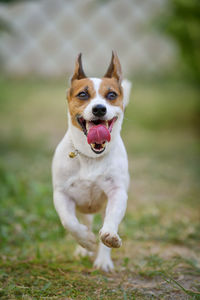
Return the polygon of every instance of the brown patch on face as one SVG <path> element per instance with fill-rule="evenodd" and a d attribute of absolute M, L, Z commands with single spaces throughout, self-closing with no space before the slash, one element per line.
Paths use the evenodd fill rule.
<path fill-rule="evenodd" d="M 82 130 L 76 119 L 77 115 L 82 115 L 83 112 L 86 107 L 91 100 L 95 97 L 96 93 L 93 86 L 93 82 L 89 79 L 88 78 L 84 78 L 84 79 L 77 80 L 73 80 L 71 86 L 68 91 L 67 96 L 69 111 L 71 116 L 72 124 L 79 129 Z M 82 100 L 77 97 L 78 94 L 83 91 L 89 93 L 89 99 L 87 100 Z"/>
<path fill-rule="evenodd" d="M 102 78 L 102 81 L 100 85 L 99 92 L 102 97 L 110 104 L 115 106 L 119 106 L 123 111 L 123 91 L 121 86 L 118 81 L 114 78 Z M 106 99 L 106 95 L 110 92 L 114 92 L 118 95 L 116 99 L 112 100 L 110 100 Z"/>

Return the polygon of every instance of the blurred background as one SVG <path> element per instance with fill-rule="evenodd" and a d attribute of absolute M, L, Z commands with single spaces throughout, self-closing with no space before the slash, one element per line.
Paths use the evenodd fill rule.
<path fill-rule="evenodd" d="M 125 113 L 122 135 L 128 153 L 131 179 L 127 214 L 120 228 L 125 247 L 113 254 L 116 264 L 134 272 L 136 281 L 138 276 L 145 276 L 150 285 L 154 270 L 164 270 L 179 279 L 179 284 L 194 291 L 200 290 L 199 277 L 200 259 L 199 255 L 200 227 L 200 170 L 199 141 L 200 99 L 199 94 L 200 72 L 200 2 L 196 0 L 62 0 L 12 1 L 0 0 L 0 214 L 0 242 L 1 246 L 0 265 L 4 269 L 0 274 L 0 295 L 11 298 L 17 295 L 41 296 L 42 281 L 38 279 L 36 288 L 19 289 L 17 284 L 20 279 L 22 287 L 27 279 L 32 286 L 42 263 L 53 262 L 60 268 L 67 262 L 73 272 L 86 266 L 82 262 L 73 266 L 72 253 L 75 243 L 68 235 L 66 244 L 64 231 L 53 207 L 51 180 L 51 161 L 55 148 L 67 129 L 67 114 L 66 91 L 69 77 L 73 71 L 75 58 L 79 52 L 83 52 L 83 64 L 87 76 L 103 76 L 110 61 L 112 49 L 116 50 L 120 59 L 124 76 L 133 82 L 130 103 Z M 180 293 L 185 293 L 179 286 L 162 286 L 153 293 L 169 293 L 173 299 Z M 25 261 L 33 263 L 36 269 L 35 274 L 27 275 L 29 264 L 19 270 L 19 264 Z M 44 288 L 43 292 L 53 296 L 56 290 L 55 278 L 51 277 L 52 287 Z M 95 218 L 94 231 L 98 232 L 101 223 L 100 216 Z M 78 280 L 81 286 L 82 276 L 80 272 Z M 138 287 L 143 288 L 145 283 L 140 282 Z M 60 287 L 60 295 L 65 295 Z M 92 266 L 87 261 L 87 268 Z M 179 278 L 180 271 L 183 276 Z"/>
<path fill-rule="evenodd" d="M 147 30 L 153 17 L 157 15 L 166 5 L 166 2 L 153 0 L 147 1 L 134 1 L 130 0 L 120 1 L 67 1 L 63 0 L 53 1 L 26 1 L 13 5 L 2 5 L 1 10 L 1 20 L 5 23 L 10 30 L 10 34 L 4 33 L 1 38 L 1 47 L 2 63 L 5 71 L 9 74 L 24 75 L 35 74 L 35 75 L 52 77 L 63 76 L 72 71 L 75 58 L 78 52 L 83 52 L 85 64 L 88 72 L 93 73 L 95 69 L 99 77 L 106 69 L 110 55 L 111 49 L 117 49 L 124 69 L 124 73 L 126 76 L 137 72 L 141 73 L 155 72 L 164 67 L 168 69 L 170 64 L 172 65 L 175 54 L 174 45 L 152 28 Z"/>

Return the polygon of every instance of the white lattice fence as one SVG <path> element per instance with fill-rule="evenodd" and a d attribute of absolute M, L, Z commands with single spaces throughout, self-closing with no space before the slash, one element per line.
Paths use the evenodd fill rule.
<path fill-rule="evenodd" d="M 152 31 L 148 29 L 148 24 L 153 16 L 158 13 L 164 3 L 162 0 L 118 0 L 109 1 L 81 0 L 42 0 L 40 1 L 32 1 L 20 2 L 14 5 L 0 5 L 0 18 L 5 20 L 10 24 L 12 29 L 10 33 L 6 32 L 0 35 L 0 54 L 3 59 L 4 63 L 3 67 L 5 72 L 13 74 L 26 74 L 33 73 L 46 76 L 59 76 L 67 73 L 71 73 L 74 65 L 74 59 L 79 52 L 83 52 L 83 60 L 86 71 L 91 75 L 102 75 L 105 70 L 110 59 L 112 49 L 116 49 L 122 63 L 123 68 L 125 75 L 143 71 L 155 71 L 161 68 L 168 66 L 171 60 L 174 56 L 174 51 L 172 46 L 169 42 Z"/>

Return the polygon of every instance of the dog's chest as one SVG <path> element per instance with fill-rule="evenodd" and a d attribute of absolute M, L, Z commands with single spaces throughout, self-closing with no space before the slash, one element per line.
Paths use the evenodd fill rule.
<path fill-rule="evenodd" d="M 99 211 L 102 207 L 105 202 L 106 198 L 103 187 L 105 178 L 103 173 L 101 170 L 90 165 L 80 166 L 73 171 L 71 176 L 69 179 L 67 186 L 68 186 L 67 191 L 68 195 L 75 201 L 77 207 L 81 212 L 86 213 L 93 213 Z"/>
<path fill-rule="evenodd" d="M 68 190 L 68 192 L 75 202 L 77 207 L 81 212 L 86 213 L 94 213 L 100 210 L 105 202 L 106 198 L 106 196 L 103 191 L 98 185 L 93 182 L 85 180 L 80 180 L 77 182 L 72 182 Z"/>

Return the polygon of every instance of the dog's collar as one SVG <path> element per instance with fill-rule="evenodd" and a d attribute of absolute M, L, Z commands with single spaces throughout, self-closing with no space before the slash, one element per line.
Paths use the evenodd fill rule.
<path fill-rule="evenodd" d="M 73 159 L 74 158 L 78 156 L 79 155 L 86 157 L 88 157 L 86 155 L 81 152 L 77 149 L 75 149 L 75 150 L 68 153 L 68 157 Z"/>
<path fill-rule="evenodd" d="M 68 157 L 72 159 L 78 156 L 79 155 L 84 156 L 82 157 L 90 158 L 88 156 L 84 154 L 80 151 L 77 149 L 75 149 L 75 150 L 68 153 Z"/>

